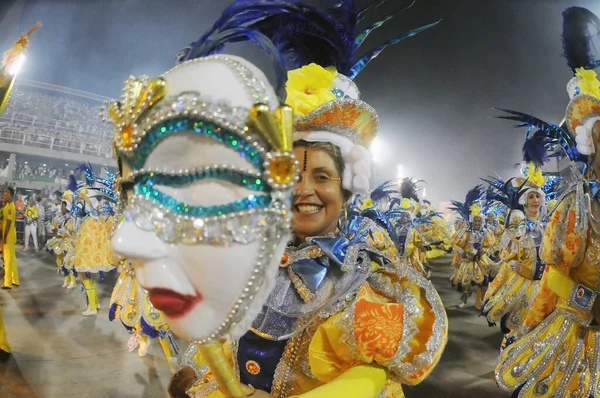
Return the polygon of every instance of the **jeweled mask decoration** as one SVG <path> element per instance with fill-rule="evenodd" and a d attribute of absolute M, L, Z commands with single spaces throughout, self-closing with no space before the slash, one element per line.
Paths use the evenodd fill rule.
<path fill-rule="evenodd" d="M 163 311 L 171 328 L 182 338 L 201 343 L 210 339 L 229 337 L 236 340 L 246 331 L 270 292 L 281 257 L 291 235 L 289 231 L 291 198 L 298 167 L 292 152 L 292 108 L 279 105 L 274 91 L 261 71 L 240 57 L 217 55 L 186 61 L 156 79 L 128 79 L 122 100 L 111 104 L 107 112 L 116 127 L 114 146 L 122 167 L 122 180 L 130 186 L 124 218 L 113 236 L 113 246 L 118 253 L 132 260 L 140 284 L 148 291 L 150 300 L 156 308 Z"/>
<path fill-rule="evenodd" d="M 514 243 L 519 244 L 523 238 L 526 233 L 527 219 L 524 213 L 520 210 L 512 210 L 509 216 L 509 220 L 508 225 L 506 229 L 508 233 L 510 240 Z"/>

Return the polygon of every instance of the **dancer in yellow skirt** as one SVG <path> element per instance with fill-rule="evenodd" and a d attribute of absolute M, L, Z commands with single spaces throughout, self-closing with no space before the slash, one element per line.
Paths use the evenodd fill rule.
<path fill-rule="evenodd" d="M 61 200 L 61 207 L 60 214 L 53 221 L 57 232 L 55 236 L 46 243 L 46 247 L 48 251 L 56 256 L 56 263 L 60 271 L 64 276 L 64 281 L 62 287 L 68 289 L 73 289 L 76 285 L 76 278 L 73 271 L 68 269 L 65 265 L 65 260 L 70 252 L 72 256 L 75 246 L 75 242 L 77 235 L 75 217 L 71 212 L 73 208 L 74 193 L 70 189 L 63 193 Z"/>
<path fill-rule="evenodd" d="M 87 316 L 96 315 L 99 304 L 95 284 L 92 278 L 92 274 L 99 274 L 103 279 L 103 273 L 114 270 L 118 261 L 113 253 L 109 238 L 109 234 L 113 227 L 114 219 L 114 206 L 117 200 L 113 188 L 114 180 L 99 179 L 94 176 L 92 167 L 88 164 L 82 164 L 75 171 L 84 171 L 86 180 L 85 186 L 79 189 L 77 195 L 83 204 L 83 208 L 86 214 L 79 228 L 74 254 L 71 260 L 72 267 L 81 279 L 86 295 L 87 307 L 82 315 Z"/>
<path fill-rule="evenodd" d="M 517 397 L 600 397 L 600 302 L 597 298 L 600 293 L 600 204 L 598 194 L 600 168 L 600 84 L 591 68 L 598 62 L 582 51 L 590 48 L 589 40 L 593 40 L 588 27 L 599 19 L 588 10 L 574 6 L 563 13 L 563 37 L 568 63 L 574 75 L 567 87 L 571 97 L 566 114 L 566 131 L 556 126 L 546 131 L 550 139 L 560 143 L 574 165 L 580 165 L 580 169 L 573 168 L 575 180 L 554 211 L 546 228 L 540 255 L 547 265 L 532 306 L 522 326 L 510 335 L 508 347 L 503 352 L 496 370 L 496 379 L 499 385 Z"/>
<path fill-rule="evenodd" d="M 491 284 L 485 295 L 482 313 L 487 319 L 491 326 L 499 322 L 502 331 L 505 335 L 520 326 L 531 304 L 543 271 L 543 266 L 538 259 L 538 252 L 535 231 L 528 230 L 528 219 L 524 213 L 525 209 L 520 198 L 531 193 L 531 190 L 536 188 L 528 185 L 529 181 L 520 180 L 520 185 L 512 186 L 517 179 L 512 179 L 506 182 L 494 178 L 486 180 L 496 192 L 488 192 L 488 199 L 492 198 L 501 201 L 509 210 L 507 227 L 501 255 L 501 271 Z"/>
<path fill-rule="evenodd" d="M 128 345 L 130 351 L 137 349 L 140 357 L 146 356 L 148 347 L 152 339 L 157 338 L 165 356 L 173 367 L 176 363 L 176 357 L 178 353 L 178 347 L 170 331 L 163 314 L 152 305 L 148 298 L 148 294 L 139 284 L 135 276 L 135 271 L 129 261 L 123 260 L 119 263 L 120 274 L 112 294 L 110 302 L 109 319 L 112 321 L 118 318 L 131 335 Z"/>
<path fill-rule="evenodd" d="M 454 241 L 459 250 L 460 256 L 459 264 L 451 278 L 451 282 L 461 294 L 461 300 L 458 307 L 463 309 L 474 288 L 476 295 L 475 309 L 480 310 L 483 297 L 483 290 L 488 284 L 490 262 L 486 252 L 495 242 L 494 235 L 484 227 L 484 222 L 481 203 L 483 199 L 483 191 L 480 185 L 467 192 L 464 204 L 453 200 L 453 208 L 467 223 L 465 228 L 456 232 Z"/>

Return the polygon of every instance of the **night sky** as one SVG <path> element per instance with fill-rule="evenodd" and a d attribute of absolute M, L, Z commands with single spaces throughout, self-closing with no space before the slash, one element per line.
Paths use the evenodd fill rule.
<path fill-rule="evenodd" d="M 529 0 L 418 0 L 415 6 L 369 37 L 365 49 L 402 32 L 439 19 L 444 19 L 438 26 L 388 49 L 368 66 L 356 80 L 365 101 L 375 107 L 380 117 L 380 142 L 384 148 L 375 178 L 379 181 L 396 177 L 397 164 L 404 165 L 405 175 L 428 181 L 427 198 L 435 202 L 464 198 L 465 191 L 478 183 L 478 179 L 495 171 L 506 177 L 514 170 L 513 165 L 519 161 L 524 132 L 512 129 L 511 123 L 489 118 L 496 113 L 492 107 L 516 109 L 556 123 L 562 119 L 568 100 L 565 86 L 571 76 L 561 53 L 562 10 L 573 5 L 583 6 L 600 15 L 600 1 Z M 198 38 L 214 21 L 229 1 L 223 0 L 18 0 L 0 26 L 0 43 L 6 47 L 39 19 L 45 26 L 34 34 L 21 77 L 80 89 L 111 97 L 119 97 L 124 79 L 131 74 L 158 75 L 173 66 L 179 50 Z M 404 0 L 392 0 L 371 15 L 370 22 L 409 2 Z M 260 65 L 268 65 L 252 47 L 237 46 L 228 51 L 248 56 Z M 10 0 L 2 0 L 0 15 Z"/>

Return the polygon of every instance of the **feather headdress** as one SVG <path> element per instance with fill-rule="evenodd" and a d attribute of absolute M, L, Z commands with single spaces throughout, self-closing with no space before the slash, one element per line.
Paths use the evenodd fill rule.
<path fill-rule="evenodd" d="M 600 19 L 593 13 L 586 8 L 578 7 L 569 7 L 563 13 L 563 31 L 562 35 L 563 49 L 563 54 L 573 75 L 575 75 L 578 68 L 590 69 L 594 69 L 600 66 L 600 60 L 592 53 L 593 47 L 592 40 L 600 34 Z"/>
<path fill-rule="evenodd" d="M 578 162 L 587 160 L 585 156 L 581 155 L 578 150 L 576 140 L 570 135 L 568 131 L 555 124 L 547 122 L 530 115 L 518 111 L 496 108 L 498 110 L 506 113 L 508 115 L 496 116 L 496 118 L 515 121 L 519 123 L 514 128 L 527 127 L 526 139 L 523 148 L 523 159 L 527 162 L 533 162 L 537 167 L 541 167 L 550 158 L 549 151 L 553 149 L 556 144 L 560 145 L 565 156 L 568 156 L 573 162 Z M 537 129 L 536 133 L 530 136 L 531 129 Z"/>
<path fill-rule="evenodd" d="M 362 30 L 358 29 L 358 23 L 366 17 L 372 9 L 386 1 L 380 0 L 358 12 L 354 0 L 326 0 L 322 2 L 326 11 L 298 0 L 238 0 L 226 8 L 210 30 L 179 54 L 181 62 L 221 52 L 226 43 L 252 41 L 274 61 L 277 80 L 277 93 L 281 100 L 293 108 L 295 117 L 294 124 L 294 141 L 329 142 L 340 148 L 346 167 L 342 182 L 343 188 L 353 193 L 365 193 L 369 191 L 370 168 L 370 157 L 367 150 L 377 134 L 378 118 L 374 109 L 360 99 L 360 92 L 352 80 L 375 58 L 386 48 L 435 25 L 440 21 L 411 30 L 375 47 L 358 58 L 358 52 L 371 32 L 382 26 L 398 13 L 412 7 L 412 4 Z"/>
<path fill-rule="evenodd" d="M 521 198 L 527 190 L 523 189 L 527 181 L 526 180 L 517 185 L 515 183 L 516 178 L 512 178 L 505 182 L 498 178 L 492 177 L 482 178 L 483 181 L 489 184 L 489 188 L 486 193 L 486 201 L 491 202 L 501 203 L 507 208 L 511 210 L 515 209 L 524 210 L 521 202 Z"/>
<path fill-rule="evenodd" d="M 180 62 L 221 52 L 225 44 L 244 41 L 252 41 L 275 61 L 278 84 L 278 92 L 282 93 L 285 82 L 285 71 L 299 68 L 312 63 L 323 66 L 333 66 L 340 73 L 353 80 L 372 59 L 376 58 L 387 46 L 395 44 L 435 25 L 438 21 L 406 32 L 369 50 L 362 57 L 357 57 L 357 53 L 370 33 L 383 25 L 399 13 L 413 6 L 414 0 L 409 6 L 394 13 L 362 30 L 358 30 L 358 22 L 364 19 L 373 8 L 374 3 L 382 4 L 386 1 L 375 1 L 359 12 L 353 0 L 325 0 L 326 10 L 322 11 L 318 8 L 298 0 L 238 0 L 226 8 L 222 15 L 202 37 L 180 53 L 179 58 Z"/>
<path fill-rule="evenodd" d="M 449 209 L 455 212 L 466 221 L 470 220 L 475 205 L 483 200 L 484 196 L 484 190 L 482 185 L 478 185 L 473 188 L 466 194 L 464 202 L 455 201 L 451 201 L 452 205 Z"/>

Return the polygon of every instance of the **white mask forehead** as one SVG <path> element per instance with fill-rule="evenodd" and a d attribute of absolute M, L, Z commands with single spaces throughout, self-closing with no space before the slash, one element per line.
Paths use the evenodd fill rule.
<path fill-rule="evenodd" d="M 166 98 L 181 96 L 189 99 L 194 98 L 208 105 L 213 114 L 219 114 L 232 123 L 245 121 L 252 106 L 257 102 L 267 103 L 272 107 L 278 105 L 275 93 L 263 72 L 244 59 L 233 56 L 214 56 L 190 61 L 177 66 L 164 74 L 167 89 Z M 180 170 L 191 169 L 218 164 L 227 164 L 247 171 L 256 170 L 250 163 L 234 150 L 211 139 L 191 132 L 171 135 L 162 142 L 150 153 L 143 167 L 154 170 Z M 185 101 L 171 104 L 174 111 L 185 105 Z"/>

